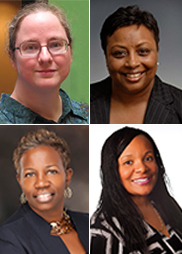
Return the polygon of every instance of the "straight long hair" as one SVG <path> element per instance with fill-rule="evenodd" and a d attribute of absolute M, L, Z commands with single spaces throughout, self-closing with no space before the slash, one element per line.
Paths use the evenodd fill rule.
<path fill-rule="evenodd" d="M 170 195 L 167 189 L 165 181 L 165 169 L 160 154 L 156 145 L 152 138 L 145 132 L 139 129 L 125 127 L 112 134 L 105 142 L 102 149 L 101 158 L 101 169 L 102 191 L 97 211 L 99 213 L 103 212 L 107 221 L 119 235 L 123 238 L 128 251 L 134 251 L 139 250 L 148 253 L 147 250 L 146 238 L 147 230 L 146 230 L 143 217 L 137 206 L 131 198 L 130 195 L 123 186 L 121 182 L 118 170 L 118 159 L 124 150 L 137 135 L 144 135 L 152 144 L 157 165 L 158 165 L 158 180 L 153 190 L 148 196 L 150 200 L 154 201 L 159 211 L 165 222 L 170 224 L 181 236 L 182 234 L 182 210 L 174 199 Z M 120 224 L 122 231 L 114 224 L 112 217 L 116 217 Z"/>

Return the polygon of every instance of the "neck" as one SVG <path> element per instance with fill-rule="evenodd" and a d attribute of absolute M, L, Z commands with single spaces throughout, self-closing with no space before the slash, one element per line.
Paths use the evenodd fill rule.
<path fill-rule="evenodd" d="M 113 100 L 117 101 L 122 104 L 127 106 L 131 105 L 129 106 L 135 105 L 144 101 L 148 102 L 154 84 L 154 80 L 152 80 L 148 86 L 147 86 L 143 89 L 139 91 L 133 92 L 127 90 L 122 88 L 120 84 L 119 85 L 112 82 L 112 95 L 111 95 Z"/>
<path fill-rule="evenodd" d="M 14 89 L 13 93 L 11 94 L 11 98 L 12 98 L 43 117 L 49 120 L 53 120 L 53 121 L 57 122 L 59 118 L 62 114 L 62 100 L 59 94 L 59 88 L 55 87 L 51 88 L 33 88 L 23 85 L 23 86 L 19 83 L 17 82 Z"/>
<path fill-rule="evenodd" d="M 31 209 L 40 216 L 46 221 L 49 223 L 59 221 L 61 221 L 63 217 L 63 208 L 65 207 L 61 206 L 59 209 L 57 208 L 53 210 L 44 210 L 42 211 L 41 209 L 41 211 L 34 209 L 35 208 L 30 205 Z"/>
<path fill-rule="evenodd" d="M 151 203 L 147 196 L 141 197 L 135 196 L 133 196 L 131 197 L 134 202 L 141 211 L 149 206 L 151 206 Z"/>

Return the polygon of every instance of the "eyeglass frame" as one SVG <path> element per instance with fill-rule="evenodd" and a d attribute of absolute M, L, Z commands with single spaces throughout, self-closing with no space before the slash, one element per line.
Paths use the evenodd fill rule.
<path fill-rule="evenodd" d="M 60 39 L 60 41 L 64 41 L 65 45 L 65 51 L 63 53 L 53 54 L 51 53 L 49 47 L 48 49 L 48 45 L 42 45 L 37 41 L 25 41 L 20 44 L 19 47 L 14 47 L 13 51 L 18 50 L 20 51 L 21 56 L 27 58 L 31 58 L 36 57 L 40 54 L 42 47 L 46 47 L 49 53 L 54 56 L 55 55 L 61 55 L 66 53 L 69 45 L 70 46 L 71 46 L 70 43 L 69 43 L 64 39 Z M 27 42 L 31 42 L 35 43 L 35 42 L 39 44 L 39 49 L 38 53 L 33 56 L 24 56 L 22 53 L 22 52 L 21 48 L 24 43 L 26 43 Z M 55 39 L 55 41 L 58 40 L 59 42 L 59 39 Z M 53 39 L 52 41 L 54 41 Z"/>

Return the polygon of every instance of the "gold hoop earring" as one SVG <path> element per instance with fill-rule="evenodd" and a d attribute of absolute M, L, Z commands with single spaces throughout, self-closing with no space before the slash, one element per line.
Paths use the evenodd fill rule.
<path fill-rule="evenodd" d="M 64 196 L 66 199 L 70 199 L 71 198 L 73 193 L 72 192 L 71 188 L 69 187 L 67 187 L 64 192 Z"/>
<path fill-rule="evenodd" d="M 23 192 L 20 196 L 20 202 L 21 204 L 25 204 L 27 201 L 27 200 L 24 193 Z"/>

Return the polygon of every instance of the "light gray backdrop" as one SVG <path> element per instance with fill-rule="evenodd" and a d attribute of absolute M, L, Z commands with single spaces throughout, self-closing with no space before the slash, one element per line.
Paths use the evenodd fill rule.
<path fill-rule="evenodd" d="M 162 80 L 174 85 L 179 88 L 182 88 L 182 27 L 181 29 L 182 21 L 182 0 L 152 0 L 154 1 L 139 0 L 90 0 L 90 79 L 91 83 L 102 79 L 108 75 L 107 68 L 106 70 L 104 55 L 100 45 L 100 31 L 105 19 L 112 13 L 121 6 L 125 7 L 129 5 L 133 5 L 137 4 L 142 10 L 146 10 L 152 13 L 156 19 L 158 23 L 160 31 L 159 58 L 159 65 L 157 73 Z"/>

